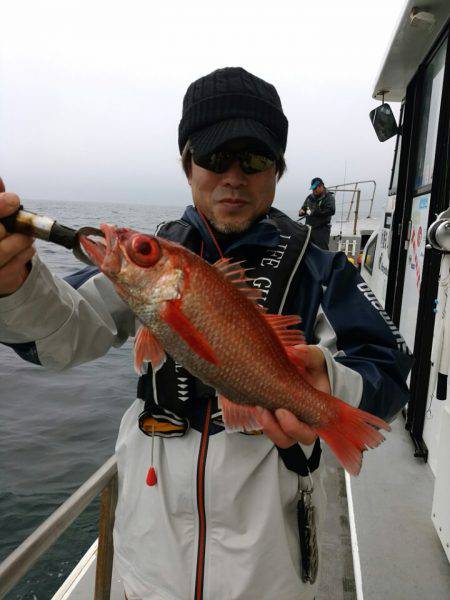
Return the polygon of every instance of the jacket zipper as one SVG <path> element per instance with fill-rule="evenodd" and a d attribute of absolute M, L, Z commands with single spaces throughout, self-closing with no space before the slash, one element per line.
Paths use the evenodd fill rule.
<path fill-rule="evenodd" d="M 200 446 L 197 468 L 197 507 L 199 519 L 199 528 L 196 575 L 195 590 L 195 600 L 202 600 L 203 596 L 205 556 L 206 538 L 206 525 L 205 502 L 204 493 L 205 495 L 205 487 L 204 482 L 209 436 L 211 409 L 212 402 L 210 398 L 207 405 Z"/>

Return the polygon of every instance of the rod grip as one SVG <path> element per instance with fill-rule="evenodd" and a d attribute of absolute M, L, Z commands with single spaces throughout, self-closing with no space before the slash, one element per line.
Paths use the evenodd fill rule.
<path fill-rule="evenodd" d="M 16 212 L 12 214 L 5 217 L 0 218 L 0 222 L 5 228 L 9 233 L 13 233 L 20 232 L 15 229 L 16 225 L 17 226 L 16 222 L 16 218 L 19 212 L 19 211 L 23 209 L 23 205 L 20 205 Z"/>
<path fill-rule="evenodd" d="M 73 229 L 66 226 L 62 225 L 55 221 L 50 231 L 48 241 L 55 243 L 68 249 L 72 249 L 78 244 L 77 235 L 77 231 Z"/>

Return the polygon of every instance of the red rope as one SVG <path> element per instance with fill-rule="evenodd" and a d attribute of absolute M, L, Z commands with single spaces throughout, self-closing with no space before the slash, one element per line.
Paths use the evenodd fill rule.
<path fill-rule="evenodd" d="M 220 257 L 223 258 L 223 254 L 214 234 L 206 218 L 202 212 L 198 209 L 197 210 L 198 212 L 204 222 L 205 225 L 210 236 L 218 251 Z M 203 246 L 202 244 L 201 252 L 203 255 Z"/>

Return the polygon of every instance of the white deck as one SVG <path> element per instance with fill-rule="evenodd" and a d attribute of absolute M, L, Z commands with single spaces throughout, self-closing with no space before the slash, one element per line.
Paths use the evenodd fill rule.
<path fill-rule="evenodd" d="M 94 599 L 96 561 L 97 543 L 97 539 L 89 549 L 67 578 L 62 586 L 52 598 L 52 600 L 89 600 Z M 122 583 L 113 565 L 112 582 L 110 600 L 124 600 L 124 592 Z"/>
<path fill-rule="evenodd" d="M 450 600 L 450 565 L 432 522 L 431 515 L 434 485 L 434 477 L 430 468 L 422 459 L 414 458 L 413 453 L 414 448 L 408 432 L 404 428 L 404 417 L 399 417 L 392 425 L 392 432 L 387 434 L 385 442 L 377 450 L 365 453 L 363 470 L 358 478 L 352 478 L 351 484 L 361 567 L 364 600 L 377 600 L 384 598 L 399 600 Z"/>

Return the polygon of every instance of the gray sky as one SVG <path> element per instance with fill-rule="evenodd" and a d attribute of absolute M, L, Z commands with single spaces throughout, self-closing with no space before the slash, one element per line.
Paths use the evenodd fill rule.
<path fill-rule="evenodd" d="M 285 210 L 294 210 L 307 194 L 312 176 L 321 176 L 328 185 L 354 180 L 376 179 L 378 203 L 383 204 L 386 195 L 394 142 L 379 143 L 367 115 L 378 103 L 371 99 L 373 85 L 405 0 L 344 0 L 316 0 L 312 3 L 296 1 L 232 0 L 221 2 L 168 0 L 164 2 L 130 1 L 17 0 L 2 4 L 2 32 L 0 39 L 0 172 L 8 189 L 28 198 L 59 200 L 139 202 L 185 205 L 191 197 L 179 164 L 177 132 L 183 94 L 191 81 L 219 67 L 240 65 L 277 86 L 290 125 L 287 152 L 288 173 L 279 184 L 276 205 Z"/>

